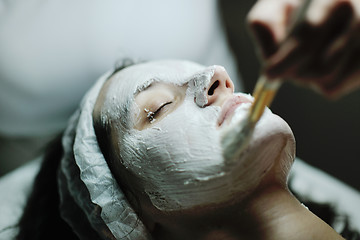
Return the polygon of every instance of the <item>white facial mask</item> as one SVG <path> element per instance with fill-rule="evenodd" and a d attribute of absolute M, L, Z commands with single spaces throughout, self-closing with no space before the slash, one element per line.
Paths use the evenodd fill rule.
<path fill-rule="evenodd" d="M 117 82 L 111 85 L 107 94 L 106 107 L 103 111 L 111 120 L 124 118 L 124 115 L 133 116 L 130 112 L 134 109 L 134 97 L 124 93 L 131 88 L 131 93 L 135 93 L 149 85 L 153 81 L 158 81 L 180 85 L 188 82 L 188 87 L 184 101 L 178 108 L 151 127 L 140 131 L 132 128 L 133 122 L 129 116 L 125 121 L 115 122 L 113 131 L 118 131 L 118 150 L 122 160 L 122 164 L 130 171 L 137 175 L 154 206 L 161 210 L 168 211 L 193 208 L 192 207 L 228 202 L 235 197 L 243 196 L 257 185 L 265 173 L 273 164 L 273 160 L 279 153 L 284 146 L 284 139 L 270 141 L 263 136 L 274 134 L 274 128 L 286 129 L 287 124 L 267 110 L 259 124 L 254 134 L 257 138 L 249 149 L 238 161 L 224 162 L 221 138 L 227 128 L 217 128 L 217 121 L 222 108 L 214 106 L 203 107 L 207 102 L 204 88 L 208 85 L 213 74 L 213 68 L 207 68 L 187 62 L 171 61 L 169 62 L 154 62 L 146 64 L 137 70 L 124 72 Z M 245 116 L 250 106 L 250 103 L 240 105 L 235 111 L 230 126 Z M 260 147 L 262 140 L 265 145 Z M 142 69 L 146 73 L 140 73 Z M 264 129 L 272 129 L 264 132 Z"/>

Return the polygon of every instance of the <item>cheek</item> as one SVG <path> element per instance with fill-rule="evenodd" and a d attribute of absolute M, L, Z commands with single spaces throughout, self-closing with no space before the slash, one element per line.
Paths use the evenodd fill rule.
<path fill-rule="evenodd" d="M 152 128 L 137 133 L 138 139 L 138 148 L 143 155 L 142 158 L 160 173 L 164 174 L 171 173 L 177 173 L 181 172 L 184 174 L 193 170 L 201 172 L 202 168 L 211 165 L 218 164 L 222 160 L 219 139 L 219 132 L 215 129 L 217 116 L 217 110 L 204 111 L 204 109 L 199 110 L 185 105 L 178 109 L 177 111 L 170 114 Z"/>
<path fill-rule="evenodd" d="M 140 126 L 142 125 L 142 121 L 143 119 L 140 114 L 143 114 L 144 109 L 141 111 L 140 107 L 136 104 L 133 104 L 135 105 L 131 108 L 132 116 L 130 119 L 130 126 L 134 126 L 135 129 L 139 128 L 136 126 Z"/>
<path fill-rule="evenodd" d="M 160 209 L 178 209 L 179 205 L 183 208 L 191 205 L 195 202 L 202 202 L 208 199 L 199 193 L 199 188 L 209 192 L 213 190 L 212 187 L 207 185 L 208 180 L 222 174 L 222 166 L 223 162 L 222 151 L 220 144 L 220 135 L 216 128 L 216 123 L 218 112 L 216 109 L 197 112 L 193 109 L 190 111 L 189 107 L 185 107 L 171 114 L 153 127 L 142 131 L 133 132 L 126 139 L 126 144 L 132 147 L 126 152 L 127 160 L 125 164 L 143 180 L 145 189 L 154 205 Z M 199 199 L 195 201 L 193 195 L 198 197 Z"/>

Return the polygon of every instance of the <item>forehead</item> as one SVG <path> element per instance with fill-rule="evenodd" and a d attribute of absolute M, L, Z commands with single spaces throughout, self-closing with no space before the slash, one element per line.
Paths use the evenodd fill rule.
<path fill-rule="evenodd" d="M 134 65 L 124 69 L 120 71 L 110 78 L 110 82 L 111 81 L 109 90 L 115 95 L 115 92 L 125 94 L 125 93 L 133 95 L 138 92 L 144 89 L 148 86 L 155 81 L 175 84 L 180 85 L 184 83 L 192 76 L 196 73 L 206 68 L 199 64 L 187 61 L 169 60 L 166 61 L 156 61 Z"/>
<path fill-rule="evenodd" d="M 130 121 L 130 112 L 135 101 L 135 94 L 149 86 L 154 81 L 182 85 L 197 73 L 205 69 L 206 67 L 192 62 L 186 61 L 170 60 L 168 61 L 156 61 L 134 65 L 126 68 L 113 75 L 103 86 L 97 99 L 97 107 L 104 121 L 115 119 L 121 120 L 121 124 L 127 128 Z"/>

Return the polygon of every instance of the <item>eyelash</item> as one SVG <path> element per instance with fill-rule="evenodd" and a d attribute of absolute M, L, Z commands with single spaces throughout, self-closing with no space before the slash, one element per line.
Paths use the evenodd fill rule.
<path fill-rule="evenodd" d="M 165 103 L 158 108 L 155 112 L 151 112 L 151 111 L 145 108 L 145 112 L 147 113 L 147 117 L 150 123 L 152 123 L 156 120 L 155 117 L 165 106 L 170 104 L 173 102 L 168 102 L 166 103 Z"/>

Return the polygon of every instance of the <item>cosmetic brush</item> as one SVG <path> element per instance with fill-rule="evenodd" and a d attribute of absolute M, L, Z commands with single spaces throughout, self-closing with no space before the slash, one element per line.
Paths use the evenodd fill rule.
<path fill-rule="evenodd" d="M 255 86 L 253 94 L 254 100 L 250 109 L 247 116 L 242 120 L 234 127 L 230 129 L 222 139 L 222 143 L 223 149 L 226 149 L 223 154 L 226 161 L 234 159 L 235 156 L 240 156 L 248 146 L 250 141 L 257 122 L 259 121 L 266 107 L 266 106 L 270 106 L 282 82 L 281 80 L 273 80 L 269 81 L 265 76 L 266 75 L 261 75 Z"/>

